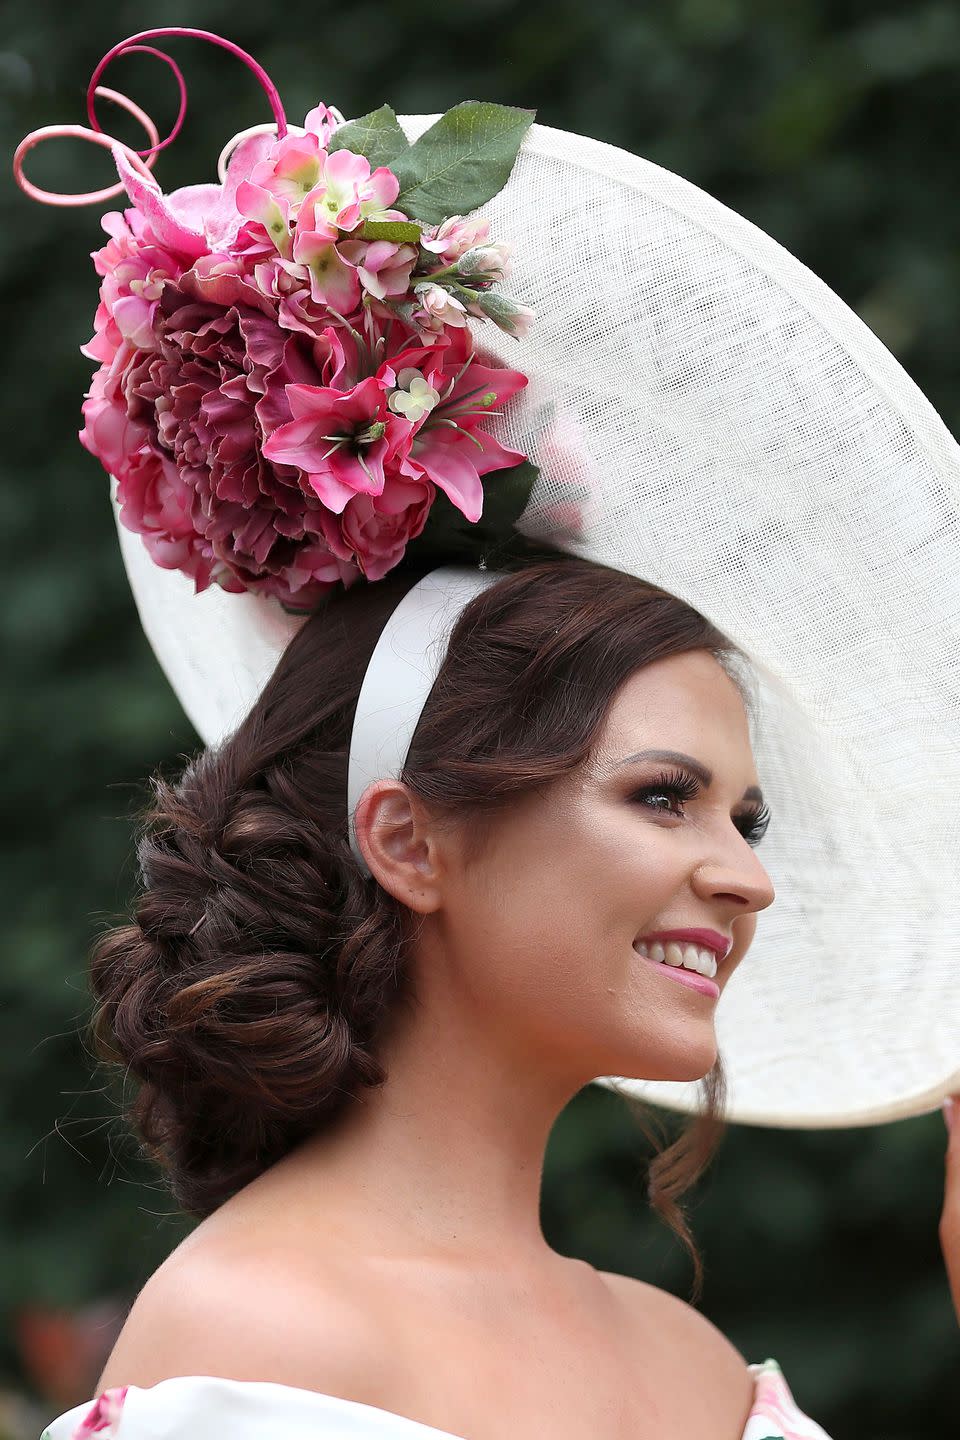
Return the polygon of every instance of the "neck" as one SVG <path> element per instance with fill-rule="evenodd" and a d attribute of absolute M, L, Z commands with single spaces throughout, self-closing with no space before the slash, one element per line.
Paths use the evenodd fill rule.
<path fill-rule="evenodd" d="M 357 1243 L 403 1259 L 453 1261 L 501 1270 L 506 1263 L 535 1268 L 557 1258 L 543 1236 L 540 1221 L 540 1197 L 544 1156 L 553 1122 L 573 1094 L 591 1077 L 555 1074 L 530 1048 L 530 1036 L 525 1036 L 526 1054 L 509 1053 L 509 1023 L 500 1025 L 465 995 L 455 993 L 441 949 L 427 938 L 418 958 L 417 1003 L 397 1010 L 391 1032 L 376 1049 L 388 1076 L 382 1087 L 362 1090 L 330 1129 L 308 1140 L 269 1173 L 284 1188 L 284 1214 L 301 1207 L 313 1232 L 331 1225 Z"/>

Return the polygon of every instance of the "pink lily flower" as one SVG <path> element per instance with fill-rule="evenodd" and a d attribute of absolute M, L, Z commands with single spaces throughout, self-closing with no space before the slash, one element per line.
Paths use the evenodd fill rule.
<path fill-rule="evenodd" d="M 488 472 L 514 466 L 526 457 L 522 453 L 503 447 L 486 433 L 475 429 L 469 434 L 481 441 L 482 449 L 478 450 L 467 434 L 449 430 L 431 429 L 415 437 L 410 454 L 403 464 L 403 473 L 433 481 L 470 522 L 476 522 L 482 514 L 483 492 L 480 476 Z"/>
<path fill-rule="evenodd" d="M 386 409 L 384 386 L 377 377 L 370 376 L 345 393 L 330 388 L 293 383 L 285 388 L 293 419 L 276 430 L 263 445 L 263 455 L 270 461 L 293 465 L 303 471 L 312 490 L 332 512 L 339 515 L 354 494 L 382 494 L 385 483 L 384 459 L 390 451 L 403 448 L 413 428 L 410 423 Z"/>
<path fill-rule="evenodd" d="M 404 372 L 419 370 L 428 386 L 441 395 L 441 402 L 425 411 L 415 423 L 409 453 L 401 459 L 400 472 L 411 478 L 430 479 L 470 521 L 477 521 L 482 513 L 483 492 L 480 477 L 487 472 L 519 464 L 526 456 L 505 447 L 478 424 L 484 414 L 506 402 L 529 382 L 524 374 L 504 367 L 488 367 L 472 361 L 463 369 L 467 358 L 474 353 L 465 331 L 447 331 L 435 344 L 409 348 L 380 367 L 376 376 L 391 393 L 397 387 Z"/>

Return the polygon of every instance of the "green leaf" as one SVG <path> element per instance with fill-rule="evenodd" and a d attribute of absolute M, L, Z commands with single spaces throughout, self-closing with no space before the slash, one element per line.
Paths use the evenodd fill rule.
<path fill-rule="evenodd" d="M 382 165 L 389 166 L 394 158 L 409 148 L 409 143 L 391 107 L 385 104 L 378 109 L 338 127 L 332 136 L 327 148 L 330 153 L 344 148 L 365 156 L 373 169 Z"/>
<path fill-rule="evenodd" d="M 401 155 L 392 167 L 401 182 L 396 206 L 427 224 L 437 224 L 450 215 L 470 213 L 503 189 L 512 170 L 519 148 L 537 112 L 488 102 L 464 101 L 445 113 Z"/>
<path fill-rule="evenodd" d="M 383 240 L 400 243 L 416 243 L 421 236 L 423 227 L 412 221 L 376 221 L 368 220 L 354 233 L 357 238 L 365 240 Z"/>
<path fill-rule="evenodd" d="M 483 512 L 478 522 L 470 522 L 439 488 L 422 534 L 408 544 L 403 561 L 413 566 L 461 562 L 474 563 L 483 560 L 494 569 L 501 560 L 525 546 L 526 540 L 513 526 L 526 507 L 538 470 L 530 461 L 523 461 L 514 467 L 490 473 L 484 478 Z"/>

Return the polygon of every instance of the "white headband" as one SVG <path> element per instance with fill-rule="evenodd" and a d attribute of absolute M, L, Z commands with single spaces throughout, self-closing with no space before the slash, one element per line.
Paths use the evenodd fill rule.
<path fill-rule="evenodd" d="M 364 873 L 371 874 L 357 841 L 354 819 L 357 804 L 368 785 L 379 778 L 399 778 L 416 726 L 443 662 L 452 630 L 466 603 L 501 577 L 499 573 L 458 566 L 445 566 L 433 570 L 410 589 L 390 615 L 373 650 L 361 685 L 351 737 L 348 767 L 347 806 L 351 847 Z"/>

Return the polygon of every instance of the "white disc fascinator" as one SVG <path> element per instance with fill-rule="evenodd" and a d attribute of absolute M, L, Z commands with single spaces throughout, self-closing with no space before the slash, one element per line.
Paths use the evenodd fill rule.
<path fill-rule="evenodd" d="M 536 316 L 530 327 L 477 323 L 485 364 L 517 367 L 528 380 L 487 426 L 499 444 L 538 468 L 516 529 L 532 539 L 647 580 L 688 602 L 730 638 L 749 659 L 757 698 L 751 732 L 758 775 L 773 818 L 761 851 L 777 900 L 759 916 L 755 940 L 715 1010 L 718 1041 L 728 1071 L 730 1120 L 785 1128 L 867 1125 L 932 1111 L 960 1077 L 960 447 L 893 355 L 842 300 L 775 240 L 686 180 L 613 145 L 532 123 L 503 186 L 473 213 L 512 245 L 509 288 Z M 142 538 L 117 521 L 123 556 L 145 632 L 203 742 L 215 745 L 246 715 L 302 618 L 286 612 L 276 595 L 196 587 L 184 572 L 155 563 Z M 374 727 L 356 731 L 351 775 L 365 784 L 364 764 L 396 775 L 458 610 L 492 575 L 427 579 L 379 644 L 363 684 Z M 670 1110 L 699 1109 L 699 1084 L 600 1076 Z M 400 116 L 405 139 L 415 143 L 439 118 Z M 578 522 L 557 538 L 557 518 L 574 498 Z"/>

